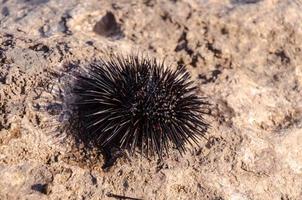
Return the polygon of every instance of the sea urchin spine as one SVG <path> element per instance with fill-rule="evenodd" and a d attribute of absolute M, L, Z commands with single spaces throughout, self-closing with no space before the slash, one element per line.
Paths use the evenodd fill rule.
<path fill-rule="evenodd" d="M 78 76 L 75 84 L 74 93 L 77 95 L 76 102 L 80 122 L 83 127 L 81 137 L 94 144 L 98 147 L 105 148 L 113 145 L 128 149 L 132 153 L 137 146 L 142 153 L 151 154 L 155 153 L 161 158 L 165 151 L 167 153 L 171 145 L 177 148 L 181 153 L 186 150 L 185 143 L 198 144 L 198 140 L 203 137 L 209 126 L 204 119 L 205 109 L 209 105 L 205 99 L 197 95 L 197 89 L 190 79 L 190 75 L 183 66 L 179 66 L 176 70 L 165 68 L 163 63 L 159 63 L 154 59 L 135 56 L 124 57 L 115 55 L 106 60 L 97 60 L 88 65 L 88 74 Z"/>

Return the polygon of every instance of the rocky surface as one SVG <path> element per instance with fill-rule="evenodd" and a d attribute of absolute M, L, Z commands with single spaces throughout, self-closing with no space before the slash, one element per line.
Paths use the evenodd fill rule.
<path fill-rule="evenodd" d="M 214 200 L 231 199 L 276 199 L 285 200 L 302 199 L 302 32 L 302 2 L 298 0 L 185 0 L 164 1 L 146 0 L 142 1 L 116 0 L 63 1 L 57 0 L 0 0 L 0 190 L 0 199 L 119 199 L 112 194 L 144 199 L 210 199 Z M 213 104 L 213 116 L 208 118 L 212 127 L 207 136 L 209 140 L 202 140 L 200 148 L 192 148 L 182 157 L 174 152 L 163 162 L 138 156 L 131 157 L 124 153 L 111 168 L 103 171 L 104 157 L 97 152 L 85 151 L 66 135 L 64 125 L 69 123 L 70 110 L 68 110 L 68 87 L 71 75 L 81 66 L 93 59 L 111 51 L 125 54 L 141 52 L 162 59 L 171 65 L 184 64 L 191 73 L 193 78 L 200 87 L 201 94 L 208 96 Z"/>

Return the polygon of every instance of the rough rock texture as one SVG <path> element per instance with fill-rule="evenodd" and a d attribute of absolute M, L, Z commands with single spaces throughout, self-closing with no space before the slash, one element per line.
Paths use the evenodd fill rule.
<path fill-rule="evenodd" d="M 298 0 L 180 0 L 169 1 L 147 0 L 142 1 L 118 0 L 91 0 L 87 1 L 73 0 L 0 0 L 0 190 L 0 199 L 115 199 L 109 193 L 144 199 L 254 199 L 278 199 L 283 200 L 302 199 L 302 17 L 302 2 Z M 175 152 L 162 163 L 155 160 L 125 155 L 121 156 L 108 171 L 101 170 L 105 160 L 99 152 L 86 151 L 76 145 L 69 137 L 65 137 L 67 129 L 62 128 L 72 114 L 68 109 L 68 86 L 71 74 L 94 57 L 99 57 L 110 51 L 127 54 L 141 52 L 164 59 L 170 64 L 185 64 L 204 95 L 209 97 L 213 104 L 213 116 L 208 118 L 213 126 L 207 136 L 209 140 L 201 141 L 201 148 L 192 148 L 183 158 Z"/>

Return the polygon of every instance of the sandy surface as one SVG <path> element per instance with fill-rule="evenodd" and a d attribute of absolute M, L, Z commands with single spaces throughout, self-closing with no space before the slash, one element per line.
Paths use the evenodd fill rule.
<path fill-rule="evenodd" d="M 214 200 L 230 199 L 237 200 L 272 199 L 285 200 L 302 199 L 302 11 L 302 2 L 298 0 L 180 0 L 161 1 L 147 0 L 142 1 L 66 0 L 0 0 L 0 178 L 0 199 L 115 199 L 105 194 L 110 193 L 145 199 L 210 199 Z M 196 83 L 200 86 L 201 94 L 209 97 L 213 104 L 213 117 L 208 118 L 213 128 L 206 134 L 210 141 L 201 141 L 201 148 L 190 148 L 189 152 L 182 157 L 175 151 L 162 163 L 152 159 L 122 155 L 108 171 L 102 171 L 103 157 L 96 152 L 88 152 L 75 145 L 73 140 L 65 136 L 68 129 L 64 128 L 72 114 L 68 107 L 68 88 L 71 74 L 94 57 L 99 57 L 109 51 L 127 54 L 140 52 L 163 59 L 168 63 L 174 65 L 181 63 L 186 65 Z"/>

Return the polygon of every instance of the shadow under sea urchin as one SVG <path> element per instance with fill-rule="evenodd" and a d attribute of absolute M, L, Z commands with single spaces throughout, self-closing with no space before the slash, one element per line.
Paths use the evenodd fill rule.
<path fill-rule="evenodd" d="M 209 126 L 205 121 L 203 117 L 209 104 L 204 98 L 197 95 L 197 88 L 190 79 L 190 75 L 184 67 L 180 66 L 175 70 L 167 68 L 156 60 L 145 57 L 131 56 L 126 57 L 115 55 L 106 60 L 104 59 L 97 60 L 91 63 L 87 66 L 88 72 L 77 77 L 73 90 L 76 97 L 75 103 L 81 126 L 83 130 L 79 131 L 79 137 L 83 142 L 88 142 L 94 146 L 105 150 L 113 146 L 129 150 L 131 154 L 138 148 L 141 154 L 150 155 L 157 155 L 161 160 L 163 156 L 172 146 L 182 153 L 186 151 L 186 143 L 193 145 L 198 143 L 199 139 L 204 136 Z"/>

